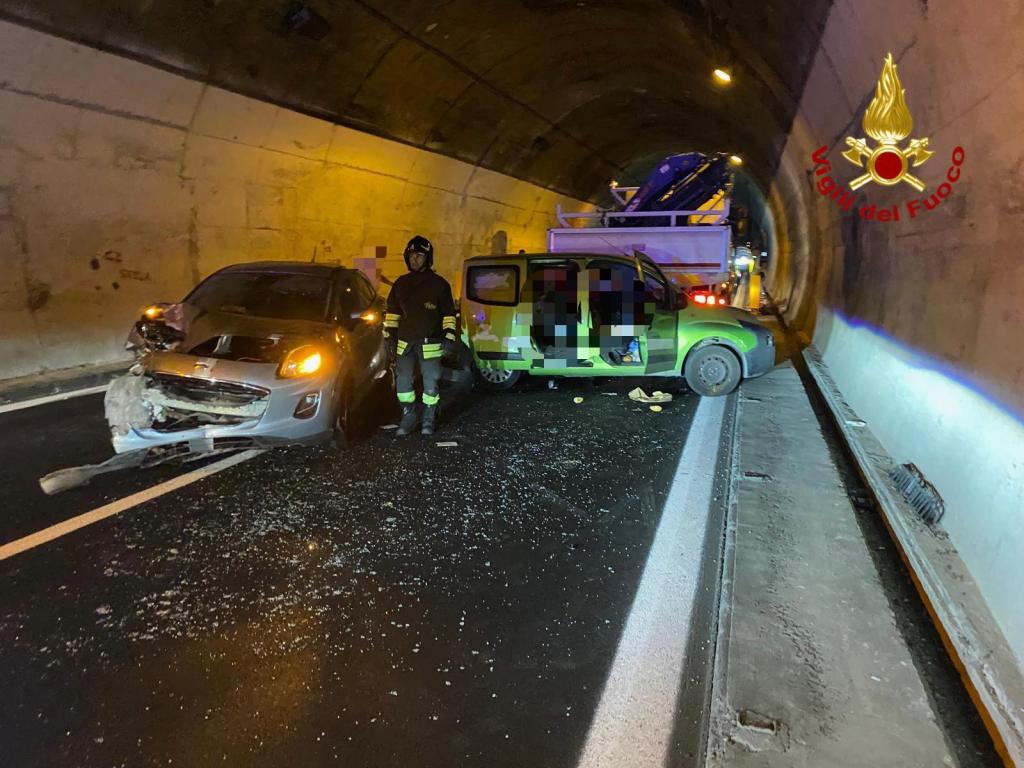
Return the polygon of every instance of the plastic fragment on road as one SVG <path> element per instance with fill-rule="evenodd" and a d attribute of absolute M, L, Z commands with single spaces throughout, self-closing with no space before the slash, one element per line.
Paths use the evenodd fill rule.
<path fill-rule="evenodd" d="M 663 411 L 663 410 L 662 406 L 654 404 L 656 405 L 650 405 L 650 410 L 654 412 L 659 413 Z"/>
<path fill-rule="evenodd" d="M 436 443 L 436 447 L 458 447 L 458 443 L 454 441 L 441 441 Z"/>
<path fill-rule="evenodd" d="M 629 398 L 637 402 L 646 403 L 663 403 L 672 401 L 672 395 L 661 391 L 655 391 L 649 395 L 641 388 L 637 387 L 628 393 Z"/>
<path fill-rule="evenodd" d="M 618 396 L 618 393 L 614 392 L 603 392 L 600 394 L 607 396 Z"/>
<path fill-rule="evenodd" d="M 99 464 L 86 465 L 57 470 L 39 478 L 39 484 L 42 491 L 49 496 L 65 490 L 87 484 L 91 479 L 97 475 L 129 468 L 137 468 L 142 466 L 148 454 L 148 450 L 141 450 L 116 455 Z"/>
<path fill-rule="evenodd" d="M 584 398 L 578 396 L 573 398 L 573 402 L 576 404 L 580 404 L 584 402 Z"/>
<path fill-rule="evenodd" d="M 212 438 L 199 438 L 175 445 L 140 449 L 118 454 L 98 464 L 84 465 L 57 470 L 39 478 L 38 482 L 42 491 L 48 495 L 52 495 L 73 488 L 88 484 L 92 478 L 98 475 L 126 469 L 147 469 L 171 461 L 176 461 L 183 464 L 210 457 L 240 450 L 239 445 L 224 444 L 216 448 Z"/>
<path fill-rule="evenodd" d="M 398 425 L 396 424 L 388 424 L 380 426 L 380 429 L 384 430 L 388 430 L 397 429 Z"/>

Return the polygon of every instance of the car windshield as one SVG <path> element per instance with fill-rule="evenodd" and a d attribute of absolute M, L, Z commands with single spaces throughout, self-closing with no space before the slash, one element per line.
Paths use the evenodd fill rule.
<path fill-rule="evenodd" d="M 307 274 L 256 272 L 231 272 L 213 275 L 194 289 L 184 302 L 207 311 L 229 313 L 290 320 L 324 321 L 327 315 L 331 283 L 328 277 Z"/>

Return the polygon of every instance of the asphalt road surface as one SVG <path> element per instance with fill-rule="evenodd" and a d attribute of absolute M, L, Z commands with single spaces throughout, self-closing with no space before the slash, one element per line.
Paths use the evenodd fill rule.
<path fill-rule="evenodd" d="M 550 392 L 539 381 L 509 395 L 453 394 L 438 434 L 400 439 L 369 418 L 364 437 L 343 453 L 329 448 L 285 449 L 261 455 L 163 495 L 149 497 L 112 516 L 0 561 L 0 766 L 295 765 L 408 766 L 596 766 L 617 764 L 622 750 L 636 751 L 636 764 L 692 765 L 699 751 L 706 691 L 703 687 L 712 626 L 732 401 L 680 396 L 657 414 L 625 397 L 636 382 L 569 382 Z M 60 467 L 101 460 L 110 455 L 99 395 L 0 414 L 0 546 L 194 470 L 170 467 L 101 476 L 85 487 L 47 498 L 36 486 L 37 477 Z M 636 686 L 645 679 L 661 681 L 648 692 Z"/>

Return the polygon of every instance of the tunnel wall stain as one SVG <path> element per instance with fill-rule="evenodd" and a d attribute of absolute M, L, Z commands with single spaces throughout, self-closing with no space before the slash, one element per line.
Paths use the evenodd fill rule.
<path fill-rule="evenodd" d="M 440 155 L 336 125 L 14 25 L 0 22 L 0 259 L 5 278 L 0 288 L 0 379 L 122 358 L 125 333 L 144 306 L 156 300 L 179 300 L 197 280 L 228 264 L 261 259 L 338 260 L 350 266 L 355 258 L 376 257 L 385 246 L 384 273 L 392 278 L 404 270 L 400 252 L 411 234 L 421 233 L 435 241 L 437 268 L 459 288 L 461 260 L 470 255 L 490 252 L 500 232 L 508 249 L 543 249 L 557 203 L 576 209 L 584 204 L 528 183 Z"/>
<path fill-rule="evenodd" d="M 820 349 L 844 395 L 897 461 L 916 463 L 948 502 L 943 526 L 970 569 L 1019 658 L 1024 659 L 1024 597 L 1017 586 L 1024 580 L 1024 371 L 1024 262 L 1019 253 L 1024 233 L 1020 172 L 1024 157 L 1024 54 L 1014 31 L 1024 27 L 1024 7 L 1008 0 L 989 3 L 982 14 L 968 11 L 965 6 L 842 0 L 834 4 L 769 196 L 778 229 L 779 249 L 769 282 L 791 319 Z M 902 205 L 904 215 L 898 223 L 863 220 L 842 212 L 816 189 L 811 154 L 825 144 L 835 179 L 845 185 L 860 172 L 841 157 L 845 136 L 865 136 L 862 119 L 888 51 L 894 54 L 914 123 L 913 136 L 928 136 L 935 155 L 915 172 L 929 187 L 920 195 L 904 184 L 887 188 L 871 183 L 859 191 L 857 204 Z M 962 173 L 949 196 L 935 209 L 910 219 L 905 202 L 933 194 L 944 179 L 955 146 L 965 149 Z"/>

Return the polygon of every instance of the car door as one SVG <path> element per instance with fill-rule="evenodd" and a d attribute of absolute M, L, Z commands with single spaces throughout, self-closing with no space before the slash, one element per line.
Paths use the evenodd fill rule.
<path fill-rule="evenodd" d="M 383 356 L 379 354 L 382 342 L 382 313 L 377 305 L 375 292 L 363 276 L 354 272 L 344 272 L 339 277 L 336 287 L 335 314 L 339 326 L 348 341 L 348 346 L 352 357 L 348 374 L 352 376 L 352 383 L 358 387 L 371 377 L 380 366 Z"/>
<path fill-rule="evenodd" d="M 650 320 L 646 335 L 646 361 L 645 374 L 663 374 L 675 372 L 678 342 L 677 337 L 678 330 L 677 313 L 672 286 L 659 274 L 645 267 L 643 271 L 644 277 L 645 313 Z"/>
<path fill-rule="evenodd" d="M 364 345 L 364 353 L 368 359 L 368 370 L 372 376 L 387 367 L 388 361 L 383 335 L 383 322 L 386 302 L 377 292 L 368 278 L 360 272 L 354 272 L 353 276 L 355 281 L 357 293 L 360 299 L 361 311 L 360 320 L 367 327 L 359 342 Z"/>

